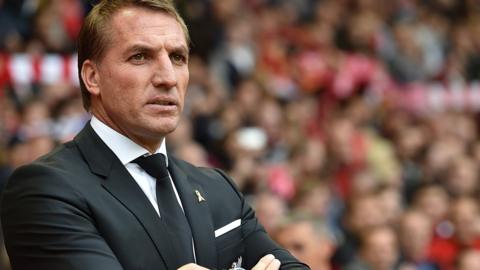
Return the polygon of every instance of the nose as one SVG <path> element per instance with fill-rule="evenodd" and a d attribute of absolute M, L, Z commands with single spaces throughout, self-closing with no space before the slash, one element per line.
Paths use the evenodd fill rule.
<path fill-rule="evenodd" d="M 154 74 L 152 78 L 152 84 L 157 88 L 162 88 L 169 89 L 175 87 L 177 83 L 177 80 L 174 67 L 171 59 L 167 52 L 162 52 L 157 59 L 157 65 L 155 66 L 155 70 Z"/>

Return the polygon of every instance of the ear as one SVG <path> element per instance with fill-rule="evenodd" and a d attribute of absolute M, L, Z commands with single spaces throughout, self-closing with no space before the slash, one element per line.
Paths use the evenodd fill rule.
<path fill-rule="evenodd" d="M 99 79 L 99 73 L 96 65 L 93 61 L 89 60 L 85 60 L 82 65 L 81 76 L 84 83 L 89 93 L 96 96 L 100 94 Z"/>
<path fill-rule="evenodd" d="M 321 240 L 318 242 L 320 243 L 317 253 L 318 251 L 319 256 L 321 256 L 321 258 L 331 258 L 331 255 L 332 257 L 335 250 L 335 247 L 331 240 L 329 240 L 323 239 L 323 241 Z"/>

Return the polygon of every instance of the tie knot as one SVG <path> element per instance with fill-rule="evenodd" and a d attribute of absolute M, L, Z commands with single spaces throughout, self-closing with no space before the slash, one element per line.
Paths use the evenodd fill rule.
<path fill-rule="evenodd" d="M 168 177 L 168 171 L 167 169 L 165 156 L 162 154 L 158 153 L 152 155 L 139 157 L 133 161 L 132 162 L 137 164 L 150 175 L 158 179 L 162 179 L 163 178 Z"/>

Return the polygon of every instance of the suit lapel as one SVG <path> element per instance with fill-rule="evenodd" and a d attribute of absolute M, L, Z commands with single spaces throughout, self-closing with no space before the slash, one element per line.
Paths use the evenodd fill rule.
<path fill-rule="evenodd" d="M 211 219 L 211 213 L 208 204 L 208 199 L 200 186 L 189 179 L 185 172 L 180 169 L 176 164 L 174 159 L 169 159 L 169 169 L 182 202 L 183 207 L 191 228 L 195 246 L 195 253 L 197 261 L 197 264 L 210 269 L 215 269 L 217 264 L 217 256 L 215 243 L 214 228 Z M 196 192 L 197 190 L 206 200 L 200 202 Z"/>
<path fill-rule="evenodd" d="M 142 225 L 154 243 L 159 253 L 166 264 L 168 269 L 177 269 L 179 266 L 175 255 L 170 248 L 171 244 L 167 241 L 175 241 L 169 235 L 164 225 L 148 199 L 123 165 L 114 154 L 103 142 L 93 130 L 88 122 L 86 126 L 76 137 L 75 141 L 90 167 L 92 172 L 105 178 L 101 185 L 114 197 L 124 205 L 138 220 Z"/>
<path fill-rule="evenodd" d="M 159 218 L 157 213 L 143 192 L 130 176 L 123 165 L 119 162 L 113 166 L 110 176 L 103 182 L 103 186 L 118 200 L 135 215 L 146 231 L 150 236 L 156 247 L 169 269 L 176 269 L 181 266 L 171 248 L 172 244 L 168 242 L 176 240 L 169 235 L 164 223 Z"/>

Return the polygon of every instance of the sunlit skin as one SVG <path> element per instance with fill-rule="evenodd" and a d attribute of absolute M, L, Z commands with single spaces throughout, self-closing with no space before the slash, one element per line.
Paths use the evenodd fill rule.
<path fill-rule="evenodd" d="M 117 12 L 111 19 L 108 30 L 109 42 L 102 58 L 96 62 L 88 60 L 83 63 L 81 75 L 91 95 L 91 113 L 104 123 L 143 147 L 153 153 L 160 145 L 164 137 L 177 127 L 183 108 L 189 78 L 188 63 L 188 46 L 185 34 L 180 25 L 172 15 L 158 11 L 154 11 L 139 7 L 126 7 Z"/>

